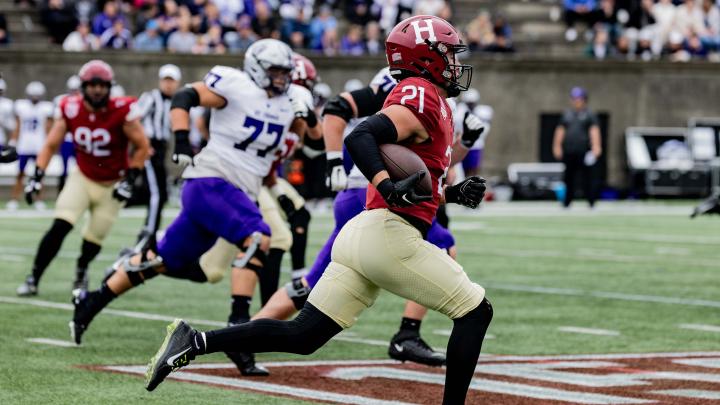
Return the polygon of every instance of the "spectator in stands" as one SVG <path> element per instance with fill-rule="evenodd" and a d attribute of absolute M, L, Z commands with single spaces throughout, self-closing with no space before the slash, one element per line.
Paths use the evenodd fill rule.
<path fill-rule="evenodd" d="M 694 58 L 703 59 L 707 57 L 709 52 L 707 47 L 703 43 L 700 37 L 693 31 L 688 38 L 684 41 L 684 50 L 689 54 L 690 58 Z"/>
<path fill-rule="evenodd" d="M 126 25 L 124 16 L 119 13 L 118 5 L 115 1 L 111 0 L 106 2 L 103 8 L 103 12 L 96 15 L 92 24 L 92 33 L 97 36 L 102 35 L 107 29 L 111 28 L 116 20 L 121 19 Z"/>
<path fill-rule="evenodd" d="M 704 32 L 703 14 L 700 8 L 696 6 L 695 0 L 686 0 L 682 5 L 678 6 L 675 14 L 674 29 L 680 32 L 685 38 L 689 38 L 693 33 L 698 34 Z"/>
<path fill-rule="evenodd" d="M 282 28 L 282 40 L 290 44 L 293 49 L 306 48 L 309 43 L 310 27 L 308 23 L 309 19 L 305 13 L 309 11 L 311 16 L 312 8 L 303 7 L 299 4 L 288 3 L 281 6 L 281 10 L 283 19 Z"/>
<path fill-rule="evenodd" d="M 123 19 L 116 19 L 111 28 L 107 29 L 100 37 L 100 43 L 102 48 L 111 49 L 126 49 L 131 48 L 132 34 L 125 26 Z"/>
<path fill-rule="evenodd" d="M 75 28 L 78 22 L 75 16 L 75 11 L 72 5 L 62 0 L 48 0 L 41 9 L 41 21 L 46 27 L 53 43 L 62 44 L 64 40 Z"/>
<path fill-rule="evenodd" d="M 685 49 L 684 44 L 684 37 L 680 32 L 676 31 L 672 31 L 668 36 L 668 41 L 667 45 L 664 50 L 664 54 L 668 55 L 670 60 L 674 62 L 686 62 L 690 60 L 691 56 L 689 52 Z"/>
<path fill-rule="evenodd" d="M 238 17 L 245 9 L 243 0 L 213 0 L 219 11 L 220 19 L 223 27 L 233 28 L 235 26 Z"/>
<path fill-rule="evenodd" d="M 243 15 L 238 20 L 236 27 L 236 31 L 230 31 L 225 34 L 223 38 L 224 41 L 227 45 L 230 52 L 243 52 L 254 42 L 258 39 L 257 35 L 252 30 L 250 17 L 247 15 Z"/>
<path fill-rule="evenodd" d="M 653 11 L 654 0 L 640 0 L 639 3 L 635 1 L 631 2 L 632 9 L 630 11 L 629 20 L 626 26 L 639 30 L 645 27 L 654 25 L 656 22 Z"/>
<path fill-rule="evenodd" d="M 345 15 L 348 23 L 356 25 L 364 26 L 372 19 L 371 10 L 372 0 L 347 0 L 346 3 Z"/>
<path fill-rule="evenodd" d="M 327 4 L 320 7 L 318 15 L 313 18 L 310 24 L 310 34 L 311 38 L 310 45 L 310 49 L 321 49 L 322 38 L 324 33 L 328 28 L 335 29 L 337 26 L 337 21 L 332 14 L 332 10 Z"/>
<path fill-rule="evenodd" d="M 365 53 L 365 49 L 362 36 L 363 28 L 358 25 L 351 25 L 348 30 L 348 33 L 342 38 L 340 46 L 340 53 L 344 55 L 360 56 Z"/>
<path fill-rule="evenodd" d="M 10 40 L 7 28 L 7 22 L 4 13 L 0 13 L 0 45 L 7 45 L 10 41 Z"/>
<path fill-rule="evenodd" d="M 178 20 L 178 29 L 169 36 L 167 43 L 168 52 L 191 53 L 198 41 L 196 35 L 190 31 L 191 23 L 191 19 L 188 11 L 185 13 L 181 12 L 181 16 Z"/>
<path fill-rule="evenodd" d="M 413 14 L 418 15 L 430 15 L 439 16 L 442 18 L 446 18 L 441 16 L 447 6 L 446 2 L 443 0 L 418 0 L 414 2 Z"/>
<path fill-rule="evenodd" d="M 717 50 L 720 45 L 720 11 L 717 5 L 711 0 L 703 0 L 702 3 L 701 10 L 703 17 L 704 31 L 699 34 L 701 40 L 705 46 L 712 50 Z"/>
<path fill-rule="evenodd" d="M 588 49 L 588 53 L 594 58 L 598 60 L 602 60 L 609 56 L 611 49 L 610 36 L 605 26 L 601 25 L 594 30 L 593 42 L 589 45 Z"/>
<path fill-rule="evenodd" d="M 491 19 L 490 13 L 486 11 L 483 11 L 474 18 L 466 27 L 466 36 L 470 50 L 472 51 L 481 50 L 493 44 L 495 40 L 494 28 Z"/>
<path fill-rule="evenodd" d="M 81 52 L 94 51 L 100 48 L 99 40 L 95 35 L 90 32 L 90 27 L 89 23 L 85 21 L 81 21 L 77 26 L 75 31 L 68 35 L 63 43 L 63 49 L 66 51 Z"/>
<path fill-rule="evenodd" d="M 180 9 L 175 1 L 176 0 L 165 0 L 163 3 L 162 11 L 160 15 L 157 19 L 159 24 L 160 30 L 159 30 L 166 43 L 170 34 L 178 29 L 178 22 L 180 18 Z"/>
<path fill-rule="evenodd" d="M 146 28 L 149 21 L 154 20 L 160 15 L 160 9 L 159 4 L 156 0 L 152 0 L 151 2 L 144 1 L 139 7 L 138 13 L 136 13 L 135 18 L 134 25 L 136 34 L 140 33 Z"/>
<path fill-rule="evenodd" d="M 667 41 L 670 33 L 673 30 L 676 12 L 676 8 L 671 0 L 660 0 L 652 7 L 653 15 L 656 21 L 656 31 L 654 35 L 654 42 L 653 46 L 656 53 L 660 50 Z"/>
<path fill-rule="evenodd" d="M 602 151 L 601 137 L 598 118 L 587 106 L 587 94 L 585 90 L 579 87 L 575 87 L 570 91 L 572 108 L 565 111 L 559 124 L 555 131 L 553 142 L 553 155 L 558 161 L 562 161 L 565 165 L 564 181 L 566 188 L 565 198 L 563 202 L 564 207 L 569 207 L 574 197 L 575 191 L 576 176 L 580 173 L 585 195 L 591 208 L 595 205 L 595 175 L 594 166 Z"/>
<path fill-rule="evenodd" d="M 212 2 L 207 2 L 203 10 L 203 13 L 201 17 L 201 21 L 199 25 L 198 31 L 201 33 L 206 33 L 211 26 L 221 24 L 220 13 L 218 7 Z"/>
<path fill-rule="evenodd" d="M 205 34 L 199 37 L 198 44 L 193 48 L 193 53 L 200 54 L 222 54 L 226 53 L 227 49 L 222 39 L 222 27 L 218 24 L 216 24 L 211 26 Z"/>
<path fill-rule="evenodd" d="M 321 43 L 321 49 L 322 53 L 326 56 L 334 56 L 338 54 L 340 45 L 339 43 L 337 29 L 335 28 L 325 30 Z"/>
<path fill-rule="evenodd" d="M 572 42 L 576 40 L 578 35 L 574 25 L 578 21 L 582 21 L 592 28 L 599 18 L 599 12 L 597 8 L 597 4 L 595 0 L 564 0 L 564 18 L 567 28 L 565 35 L 566 40 Z"/>
<path fill-rule="evenodd" d="M 145 26 L 145 30 L 136 35 L 133 42 L 133 49 L 140 51 L 161 52 L 164 48 L 164 42 L 159 33 L 159 23 L 155 20 L 149 20 Z"/>
<path fill-rule="evenodd" d="M 268 6 L 265 2 L 260 1 L 255 4 L 255 16 L 252 21 L 252 27 L 254 32 L 261 38 L 269 38 L 280 39 L 280 33 L 277 28 L 277 24 Z"/>
<path fill-rule="evenodd" d="M 383 54 L 385 50 L 381 32 L 380 25 L 376 21 L 372 21 L 367 24 L 365 31 L 365 48 L 368 54 L 373 55 Z"/>
<path fill-rule="evenodd" d="M 514 50 L 511 37 L 512 36 L 511 27 L 507 22 L 503 14 L 497 14 L 493 20 L 493 33 L 494 39 L 490 46 L 486 47 L 485 50 L 489 52 L 513 52 Z"/>

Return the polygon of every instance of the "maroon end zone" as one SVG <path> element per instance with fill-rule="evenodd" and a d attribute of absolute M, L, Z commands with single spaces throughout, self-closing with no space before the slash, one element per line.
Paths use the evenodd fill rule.
<path fill-rule="evenodd" d="M 698 353 L 675 353 L 547 356 L 501 356 L 483 357 L 479 364 L 468 397 L 468 403 L 526 404 L 564 404 L 573 403 L 596 404 L 634 404 L 651 403 L 694 404 L 720 404 L 720 352 L 702 352 Z M 171 375 L 172 379 L 195 383 L 212 385 L 226 389 L 237 389 L 270 395 L 335 403 L 374 404 L 434 404 L 440 402 L 445 370 L 385 360 L 360 360 L 356 361 L 300 361 L 263 363 L 273 373 L 269 378 L 243 378 L 231 364 L 198 364 Z M 101 370 L 143 375 L 146 366 L 101 366 Z"/>

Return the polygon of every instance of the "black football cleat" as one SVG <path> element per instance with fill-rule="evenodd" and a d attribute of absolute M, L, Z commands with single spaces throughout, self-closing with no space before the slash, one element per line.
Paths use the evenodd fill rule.
<path fill-rule="evenodd" d="M 146 379 L 146 390 L 153 391 L 170 373 L 190 364 L 190 361 L 195 359 L 196 353 L 194 337 L 198 332 L 181 319 L 177 319 L 167 327 L 167 332 L 164 340 L 161 346 L 150 361 L 145 375 Z"/>
<path fill-rule="evenodd" d="M 716 214 L 720 214 L 720 195 L 715 195 L 703 201 L 697 206 L 694 209 L 690 217 L 690 218 L 694 218 L 699 215 Z"/>
<path fill-rule="evenodd" d="M 38 289 L 36 281 L 34 277 L 31 275 L 26 278 L 26 279 L 21 285 L 17 287 L 16 291 L 17 295 L 22 297 L 35 296 L 38 294 Z"/>
<path fill-rule="evenodd" d="M 388 354 L 390 358 L 404 362 L 409 361 L 430 366 L 438 367 L 446 365 L 446 358 L 444 354 L 433 350 L 419 335 L 400 331 L 394 335 L 389 345 Z"/>
<path fill-rule="evenodd" d="M 87 328 L 89 321 L 93 318 L 88 316 L 89 312 L 88 308 L 87 291 L 82 289 L 74 289 L 72 292 L 72 296 L 71 301 L 74 307 L 73 319 L 69 323 L 70 332 L 72 341 L 79 345 L 81 344 L 82 336 Z"/>
<path fill-rule="evenodd" d="M 236 365 L 242 376 L 255 377 L 265 377 L 270 375 L 269 371 L 264 367 L 256 364 L 255 360 L 255 356 L 253 353 L 239 352 L 225 352 L 226 356 Z M 228 326 L 231 326 L 247 322 L 247 320 L 241 320 L 233 322 L 228 322 Z"/>
<path fill-rule="evenodd" d="M 73 282 L 72 287 L 73 290 L 79 289 L 84 290 L 88 290 L 89 280 L 87 272 L 87 269 L 76 269 L 76 278 Z"/>

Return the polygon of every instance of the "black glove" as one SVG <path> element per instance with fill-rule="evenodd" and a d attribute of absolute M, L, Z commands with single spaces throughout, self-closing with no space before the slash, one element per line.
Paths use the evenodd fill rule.
<path fill-rule="evenodd" d="M 305 120 L 309 128 L 313 128 L 318 125 L 318 120 L 316 115 L 312 108 L 311 108 L 300 99 L 291 99 L 291 104 L 293 109 L 294 115 L 298 118 Z"/>
<path fill-rule="evenodd" d="M 116 183 L 113 192 L 113 197 L 117 200 L 121 202 L 125 202 L 131 198 L 133 194 L 135 181 L 140 173 L 140 169 L 133 168 L 129 169 L 125 178 L 121 180 Z"/>
<path fill-rule="evenodd" d="M 472 148 L 472 147 L 482 134 L 486 128 L 482 121 L 476 116 L 467 111 L 463 120 L 463 133 L 461 139 L 461 144 L 468 149 Z"/>
<path fill-rule="evenodd" d="M 0 163 L 8 163 L 16 161 L 18 159 L 18 155 L 15 147 L 11 146 L 7 146 L 7 147 L 1 150 L 0 153 Z"/>
<path fill-rule="evenodd" d="M 445 199 L 446 203 L 454 203 L 475 209 L 483 199 L 486 188 L 485 183 L 485 179 L 477 176 L 473 176 L 465 179 L 461 182 L 455 185 L 445 187 Z"/>
<path fill-rule="evenodd" d="M 42 188 L 42 180 L 44 176 L 44 171 L 36 166 L 34 176 L 29 180 L 24 190 L 25 194 L 25 198 L 26 202 L 30 205 L 33 203 L 34 199 L 40 192 Z"/>
<path fill-rule="evenodd" d="M 400 181 L 394 182 L 389 179 L 384 180 L 378 184 L 377 189 L 389 206 L 394 207 L 406 207 L 432 200 L 433 195 L 422 195 L 417 193 L 416 188 L 417 183 L 426 176 L 426 172 L 421 170 Z"/>
<path fill-rule="evenodd" d="M 172 158 L 173 163 L 184 168 L 190 165 L 194 165 L 193 155 L 194 155 L 192 147 L 189 140 L 189 130 L 174 130 L 175 142 L 174 152 Z"/>
<path fill-rule="evenodd" d="M 287 195 L 282 194 L 277 197 L 277 200 L 281 209 L 285 212 L 287 220 L 289 220 L 295 215 L 296 211 L 295 207 L 292 201 Z"/>

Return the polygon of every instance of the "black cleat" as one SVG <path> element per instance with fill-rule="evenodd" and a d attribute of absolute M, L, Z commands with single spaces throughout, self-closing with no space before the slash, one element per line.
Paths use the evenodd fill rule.
<path fill-rule="evenodd" d="M 697 206 L 694 208 L 693 212 L 689 218 L 694 218 L 699 215 L 716 214 L 720 214 L 720 195 L 715 195 L 703 201 Z"/>
<path fill-rule="evenodd" d="M 88 318 L 87 291 L 82 289 L 76 289 L 72 291 L 72 296 L 71 301 L 74 307 L 73 319 L 69 323 L 70 332 L 72 341 L 79 345 L 81 344 L 82 336 L 87 328 L 89 322 Z"/>
<path fill-rule="evenodd" d="M 195 358 L 197 351 L 195 347 L 195 336 L 198 332 L 181 319 L 177 319 L 167 327 L 167 332 L 164 341 L 159 349 L 150 361 L 145 375 L 146 379 L 146 390 L 153 391 L 170 373 L 188 365 Z"/>
<path fill-rule="evenodd" d="M 264 367 L 256 364 L 255 360 L 255 356 L 253 353 L 239 352 L 225 352 L 226 356 L 236 365 L 242 376 L 257 377 L 264 377 L 270 375 L 269 371 Z M 228 326 L 238 325 L 247 322 L 247 319 L 234 322 L 228 322 Z"/>
<path fill-rule="evenodd" d="M 438 367 L 446 364 L 446 356 L 442 353 L 435 351 L 417 334 L 400 331 L 394 335 L 389 345 L 388 354 L 390 358 L 404 362 L 409 361 L 430 366 Z"/>
<path fill-rule="evenodd" d="M 16 292 L 18 296 L 25 297 L 30 296 L 34 296 L 38 294 L 38 289 L 36 281 L 32 275 L 29 275 L 26 279 L 21 285 L 17 287 Z"/>

